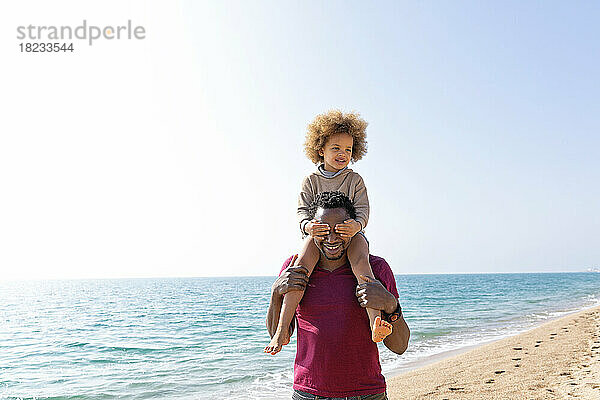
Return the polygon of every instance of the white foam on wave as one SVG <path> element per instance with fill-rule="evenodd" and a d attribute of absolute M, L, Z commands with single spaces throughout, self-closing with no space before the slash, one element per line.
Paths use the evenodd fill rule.
<path fill-rule="evenodd" d="M 245 400 L 277 400 L 287 398 L 291 398 L 292 394 L 293 370 L 287 369 L 285 371 L 275 372 L 270 372 L 256 378 L 251 382 L 234 388 L 230 388 L 221 392 L 213 394 L 213 396 L 218 395 L 216 398 L 227 398 Z"/>

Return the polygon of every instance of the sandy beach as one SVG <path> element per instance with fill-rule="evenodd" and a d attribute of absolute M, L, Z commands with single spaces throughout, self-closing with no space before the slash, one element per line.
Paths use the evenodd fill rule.
<path fill-rule="evenodd" d="M 518 335 L 487 344 L 472 350 L 388 379 L 388 395 L 391 400 L 432 399 L 509 399 L 513 400 L 528 399 L 600 399 L 600 307 L 594 307 L 565 316 Z"/>

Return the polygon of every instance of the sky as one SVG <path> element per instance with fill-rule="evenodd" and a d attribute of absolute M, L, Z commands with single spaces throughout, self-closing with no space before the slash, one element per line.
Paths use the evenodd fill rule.
<path fill-rule="evenodd" d="M 67 2 L 23 1 L 6 4 L 0 16 L 0 104 L 0 279 L 41 279 L 222 276 L 276 276 L 284 259 L 299 250 L 300 238 L 294 211 L 301 179 L 315 168 L 302 152 L 306 125 L 317 115 L 333 108 L 359 112 L 367 122 L 368 154 L 351 167 L 366 180 L 372 213 L 366 230 L 372 253 L 384 257 L 396 274 L 582 271 L 600 264 L 600 26 L 600 5 L 594 2 L 508 1 L 503 2 L 215 1 L 139 1 Z M 73 53 L 21 53 L 19 44 L 38 40 L 18 40 L 17 26 L 80 26 L 83 20 L 98 26 L 133 24 L 145 28 L 144 40 L 62 40 L 75 46 Z"/>

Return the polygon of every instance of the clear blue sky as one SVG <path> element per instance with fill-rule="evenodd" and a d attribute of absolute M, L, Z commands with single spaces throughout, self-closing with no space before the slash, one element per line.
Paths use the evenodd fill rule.
<path fill-rule="evenodd" d="M 60 261 L 68 246 L 45 260 L 56 265 L 54 275 L 40 272 L 41 257 L 21 260 L 16 253 L 7 255 L 6 264 L 45 277 L 94 276 L 137 276 L 276 275 L 281 261 L 298 247 L 294 210 L 300 179 L 313 168 L 302 152 L 304 129 L 315 115 L 331 108 L 359 111 L 368 122 L 369 153 L 352 167 L 365 178 L 373 211 L 367 231 L 374 253 L 387 259 L 396 273 L 576 271 L 600 264 L 600 43 L 600 4 L 591 2 L 189 2 L 111 3 L 101 6 L 71 5 L 69 22 L 131 18 L 144 23 L 148 36 L 142 47 L 129 44 L 119 55 L 105 43 L 74 56 L 53 76 L 63 82 L 60 90 L 80 115 L 118 115 L 122 123 L 112 127 L 112 137 L 80 136 L 78 141 L 65 139 L 71 154 L 87 149 L 88 157 L 80 157 L 80 170 L 92 159 L 107 160 L 88 144 L 98 142 L 105 151 L 124 150 L 111 158 L 111 168 L 84 175 L 90 187 L 105 187 L 114 220 L 108 227 L 101 218 L 81 227 L 91 238 L 79 256 Z M 72 98 L 82 83 L 70 79 L 69 62 L 84 66 L 99 85 L 93 111 L 81 109 Z M 57 119 L 45 129 L 58 137 L 78 126 Z M 17 75 L 32 62 L 11 50 Z M 33 11 L 21 8 L 9 26 L 25 23 Z M 35 127 L 15 120 L 6 122 L 34 136 Z M 58 88 L 41 85 L 30 88 L 44 98 Z M 108 207 L 91 196 L 80 200 L 92 208 Z M 130 209 L 147 202 L 145 211 L 132 220 Z M 117 230 L 123 240 L 96 245 Z M 123 103 L 119 109 L 101 100 L 117 96 Z M 67 184 L 54 186 L 58 196 L 71 193 Z M 91 260 L 85 258 L 90 252 L 114 254 Z M 141 109 L 123 113 L 128 104 L 141 103 Z M 64 220 L 78 219 L 65 208 Z M 34 21 L 49 23 L 40 11 Z M 134 245 L 123 246 L 124 237 L 133 238 Z M 88 274 L 76 267 L 91 264 Z M 13 86 L 16 97 L 26 89 Z M 67 151 L 57 146 L 54 151 L 65 156 Z M 123 179 L 121 186 L 106 183 Z"/>

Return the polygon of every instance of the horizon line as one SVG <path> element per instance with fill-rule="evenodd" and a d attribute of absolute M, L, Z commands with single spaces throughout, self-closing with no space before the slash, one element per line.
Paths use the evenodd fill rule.
<path fill-rule="evenodd" d="M 142 276 L 120 277 L 68 277 L 46 278 L 0 278 L 0 283 L 7 282 L 22 282 L 45 281 L 103 280 L 134 280 L 157 279 L 204 279 L 208 278 L 217 279 L 248 278 L 276 278 L 278 275 L 222 275 L 220 276 Z M 600 270 L 592 270 L 589 268 L 585 270 L 571 271 L 531 271 L 509 272 L 420 272 L 394 273 L 394 276 L 409 276 L 432 275 L 481 275 L 504 274 L 550 274 L 554 273 L 558 274 L 565 273 L 600 273 Z"/>

